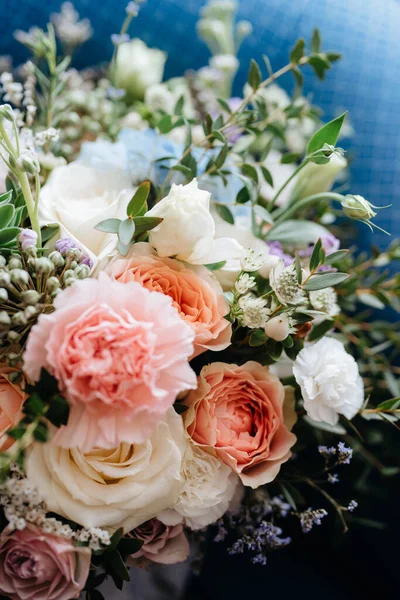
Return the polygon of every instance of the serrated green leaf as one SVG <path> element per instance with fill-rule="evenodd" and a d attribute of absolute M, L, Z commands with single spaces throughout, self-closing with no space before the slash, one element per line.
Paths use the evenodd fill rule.
<path fill-rule="evenodd" d="M 314 28 L 312 35 L 310 48 L 312 53 L 319 53 L 321 50 L 321 36 L 318 28 Z"/>
<path fill-rule="evenodd" d="M 126 213 L 128 217 L 134 217 L 141 214 L 146 207 L 147 200 L 150 192 L 151 186 L 151 182 L 146 180 L 140 184 L 134 195 L 128 204 Z"/>
<path fill-rule="evenodd" d="M 259 66 L 255 60 L 251 59 L 250 67 L 248 77 L 248 82 L 253 89 L 256 90 L 259 86 L 262 80 L 262 77 L 261 72 Z"/>
<path fill-rule="evenodd" d="M 300 59 L 304 56 L 305 42 L 303 38 L 300 38 L 292 49 L 290 53 L 290 62 L 296 64 L 300 61 Z"/>
<path fill-rule="evenodd" d="M 216 210 L 221 217 L 222 219 L 231 224 L 234 224 L 234 218 L 229 208 L 225 205 L 220 204 L 216 204 L 215 207 Z"/>
<path fill-rule="evenodd" d="M 337 141 L 345 118 L 347 113 L 346 112 L 324 125 L 316 132 L 314 134 L 309 141 L 307 147 L 307 154 L 309 155 L 313 153 L 322 148 L 324 144 L 328 144 L 334 147 Z"/>
<path fill-rule="evenodd" d="M 347 279 L 348 279 L 349 275 L 345 273 L 336 272 L 332 273 L 317 273 L 311 276 L 309 280 L 303 286 L 305 290 L 310 291 L 314 291 L 323 289 L 337 285 Z"/>
<path fill-rule="evenodd" d="M 120 224 L 121 224 L 121 219 L 115 218 L 111 218 L 102 221 L 98 223 L 95 227 L 95 229 L 103 232 L 110 233 L 118 233 Z"/>
<path fill-rule="evenodd" d="M 125 246 L 129 245 L 133 237 L 135 230 L 135 223 L 132 219 L 128 218 L 120 222 L 118 230 L 118 237 L 121 244 Z"/>

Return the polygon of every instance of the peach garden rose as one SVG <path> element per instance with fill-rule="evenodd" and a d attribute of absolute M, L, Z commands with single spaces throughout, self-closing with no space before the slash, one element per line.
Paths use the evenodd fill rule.
<path fill-rule="evenodd" d="M 190 392 L 184 403 L 189 407 L 184 416 L 185 424 L 188 433 L 196 444 L 218 457 L 238 473 L 243 483 L 253 488 L 271 482 L 277 475 L 281 467 L 291 456 L 290 448 L 295 444 L 296 437 L 290 430 L 295 423 L 296 415 L 288 396 L 285 402 L 285 389 L 278 377 L 270 372 L 268 368 L 250 360 L 242 366 L 217 362 L 203 368 L 198 379 L 198 388 Z"/>
<path fill-rule="evenodd" d="M 9 382 L 8 375 L 17 370 L 5 365 L 0 365 L 0 452 L 6 451 L 13 444 L 14 440 L 7 436 L 7 431 L 19 422 L 22 416 L 22 406 L 25 399 L 26 395 L 19 385 Z"/>
<path fill-rule="evenodd" d="M 158 291 L 171 297 L 173 305 L 178 311 L 183 320 L 191 327 L 195 335 L 194 344 L 194 357 L 208 350 L 218 351 L 224 349 L 230 344 L 231 336 L 231 324 L 225 317 L 229 311 L 229 307 L 223 296 L 222 289 L 217 281 L 206 267 L 190 265 L 174 259 L 159 257 L 148 243 L 138 243 L 133 246 L 126 258 L 118 258 L 113 259 L 106 270 L 117 282 L 124 283 L 135 281 L 151 291 Z"/>
<path fill-rule="evenodd" d="M 60 391 L 70 403 L 70 414 L 68 424 L 58 430 L 54 442 L 66 448 L 79 447 L 83 452 L 95 447 L 114 448 L 121 442 L 140 443 L 146 440 L 174 402 L 178 393 L 196 387 L 196 377 L 187 360 L 193 353 L 193 331 L 180 317 L 169 297 L 154 291 L 150 292 L 137 283 L 132 282 L 123 286 L 101 273 L 99 279 L 89 279 L 75 283 L 58 295 L 54 303 L 55 311 L 39 317 L 38 322 L 31 330 L 24 356 L 24 372 L 31 381 L 39 380 L 41 368 L 45 368 L 57 379 Z"/>

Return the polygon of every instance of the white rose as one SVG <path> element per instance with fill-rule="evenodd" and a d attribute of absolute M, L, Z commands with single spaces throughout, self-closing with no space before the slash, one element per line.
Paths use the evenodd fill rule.
<path fill-rule="evenodd" d="M 161 423 L 149 439 L 143 443 L 132 445 L 125 443 L 114 449 L 105 449 L 97 448 L 84 454 L 77 449 L 64 449 L 51 443 L 34 445 L 27 458 L 26 465 L 27 477 L 39 490 L 49 510 L 88 527 L 107 527 L 114 529 L 121 527 L 127 532 L 154 517 L 160 512 L 174 504 L 182 487 L 181 470 L 182 458 L 186 448 L 186 441 L 181 417 L 171 408 L 167 414 L 166 420 Z"/>
<path fill-rule="evenodd" d="M 47 182 L 41 190 L 39 204 L 39 220 L 41 225 L 56 224 L 60 226 L 60 237 L 70 237 L 75 239 L 81 248 L 94 262 L 103 256 L 115 246 L 117 239 L 115 234 L 109 234 L 96 230 L 95 227 L 99 222 L 109 218 L 124 218 L 127 205 L 133 194 L 130 179 L 121 169 L 112 168 L 106 169 L 88 165 L 78 162 L 73 162 L 68 165 L 56 167 L 52 172 Z"/>
<path fill-rule="evenodd" d="M 347 353 L 342 343 L 332 338 L 324 337 L 316 343 L 305 347 L 298 355 L 293 366 L 293 373 L 301 389 L 304 401 L 304 407 L 311 419 L 334 425 L 338 422 L 338 414 L 342 414 L 348 419 L 353 418 L 361 408 L 364 398 L 363 385 L 355 359 Z"/>
<path fill-rule="evenodd" d="M 232 469 L 210 454 L 192 443 L 188 440 L 187 449 L 183 459 L 181 475 L 184 482 L 184 486 L 175 503 L 170 509 L 160 514 L 159 518 L 166 524 L 175 524 L 183 520 L 184 524 L 194 530 L 201 529 L 220 519 L 228 509 L 237 490 L 239 479 Z"/>
<path fill-rule="evenodd" d="M 270 254 L 267 244 L 252 234 L 251 227 L 250 218 L 244 217 L 237 217 L 235 226 L 226 222 L 215 212 L 214 217 L 216 232 L 216 238 L 227 237 L 235 239 L 242 248 L 240 257 L 234 259 L 228 260 L 222 269 L 214 271 L 214 274 L 220 283 L 224 291 L 231 291 L 238 276 L 242 269 L 241 264 L 241 259 L 249 248 L 262 255 L 263 265 L 259 271 L 262 276 L 267 278 L 271 269 L 276 265 L 279 259 L 275 256 Z"/>
<path fill-rule="evenodd" d="M 210 264 L 233 258 L 239 258 L 242 250 L 241 246 L 233 239 L 225 238 L 215 240 L 215 223 L 210 211 L 210 193 L 198 188 L 197 180 L 195 179 L 187 185 L 177 185 L 173 184 L 168 195 L 147 212 L 145 216 L 163 217 L 162 223 L 150 231 L 150 243 L 161 257 L 174 257 L 192 264 Z"/>
<path fill-rule="evenodd" d="M 125 89 L 131 99 L 143 100 L 147 88 L 162 81 L 165 63 L 167 57 L 165 53 L 160 50 L 149 48 L 141 39 L 134 39 L 131 41 L 120 45 L 117 52 L 115 71 L 115 79 L 114 83 L 116 87 Z"/>

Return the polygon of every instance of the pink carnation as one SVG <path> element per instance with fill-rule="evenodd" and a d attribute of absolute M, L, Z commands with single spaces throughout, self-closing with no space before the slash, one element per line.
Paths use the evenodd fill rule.
<path fill-rule="evenodd" d="M 183 526 L 180 524 L 172 526 L 167 526 L 155 517 L 136 528 L 130 533 L 130 537 L 138 539 L 143 542 L 141 549 L 130 557 L 130 564 L 134 565 L 144 559 L 157 563 L 166 564 L 173 564 L 184 561 L 188 557 L 190 549 L 188 541 L 183 531 Z"/>
<path fill-rule="evenodd" d="M 282 464 L 292 456 L 290 450 L 297 438 L 290 431 L 296 420 L 296 414 L 289 394 L 285 395 L 285 389 L 279 379 L 265 367 L 251 360 L 240 366 L 234 364 L 214 363 L 203 368 L 198 379 L 198 388 L 190 392 L 185 402 L 189 408 L 184 414 L 185 425 L 194 442 L 209 452 L 215 455 L 237 472 L 244 484 L 254 488 L 272 481 L 277 475 Z"/>
<path fill-rule="evenodd" d="M 174 259 L 159 257 L 148 243 L 140 243 L 133 246 L 127 258 L 115 258 L 105 270 L 118 281 L 122 283 L 136 281 L 151 291 L 158 291 L 171 297 L 173 304 L 181 316 L 190 326 L 195 334 L 194 345 L 194 357 L 208 350 L 219 351 L 229 347 L 232 332 L 230 322 L 224 318 L 229 311 L 229 306 L 224 298 L 221 286 L 208 269 L 202 266 L 193 266 Z"/>
<path fill-rule="evenodd" d="M 4 530 L 0 538 L 0 593 L 13 600 L 68 600 L 79 597 L 81 591 L 85 585 L 89 572 L 91 553 L 87 547 L 75 547 L 69 540 L 45 533 L 33 524 L 29 524 L 21 531 L 16 530 L 12 532 Z"/>
<path fill-rule="evenodd" d="M 122 286 L 102 273 L 98 280 L 90 279 L 79 281 L 56 297 L 54 313 L 41 316 L 31 331 L 24 356 L 24 370 L 29 380 L 38 381 L 42 367 L 47 369 L 58 381 L 60 391 L 71 404 L 69 423 L 57 432 L 54 442 L 64 447 L 77 447 L 86 452 L 97 446 L 112 448 L 122 442 L 141 443 L 147 439 L 180 392 L 196 387 L 196 377 L 187 360 L 193 353 L 193 333 L 190 327 L 180 318 L 169 297 L 156 292 L 150 292 L 135 282 Z"/>

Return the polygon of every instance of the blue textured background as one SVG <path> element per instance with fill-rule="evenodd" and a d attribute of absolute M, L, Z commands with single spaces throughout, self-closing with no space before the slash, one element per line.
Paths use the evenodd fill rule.
<path fill-rule="evenodd" d="M 375 222 L 399 236 L 400 208 L 397 198 L 400 188 L 400 3 L 396 0 L 241 0 L 239 16 L 251 21 L 254 27 L 253 35 L 246 40 L 240 53 L 241 67 L 236 82 L 238 93 L 246 77 L 249 60 L 253 56 L 261 60 L 261 53 L 268 53 L 275 69 L 286 64 L 289 50 L 299 35 L 309 39 L 313 27 L 318 26 L 321 30 L 325 49 L 343 51 L 344 60 L 336 64 L 323 83 L 318 82 L 312 74 L 307 72 L 305 90 L 312 95 L 314 102 L 323 108 L 326 119 L 336 116 L 338 109 L 347 108 L 356 133 L 351 145 L 356 159 L 352 167 L 352 192 L 361 194 L 378 206 L 393 202 L 393 207 L 382 212 Z M 195 26 L 203 0 L 149 0 L 141 8 L 141 14 L 134 23 L 131 32 L 132 36 L 139 35 L 150 45 L 159 47 L 168 52 L 166 77 L 180 74 L 187 69 L 201 67 L 208 59 L 208 50 L 196 37 Z M 112 49 L 110 39 L 111 33 L 118 31 L 124 15 L 125 1 L 105 0 L 101 3 L 90 0 L 76 0 L 74 4 L 82 17 L 89 17 L 96 33 L 77 56 L 76 65 L 83 66 L 109 58 Z M 14 55 L 17 64 L 26 57 L 25 51 L 12 39 L 12 32 L 18 28 L 26 29 L 33 24 L 44 26 L 49 13 L 59 9 L 60 1 L 54 0 L 40 3 L 36 0 L 1 0 L 0 41 L 0 52 Z M 378 233 L 374 235 L 374 243 L 388 244 L 386 236 Z M 365 241 L 370 237 L 367 228 L 360 230 Z M 292 82 L 290 77 L 282 81 L 289 90 Z"/>

